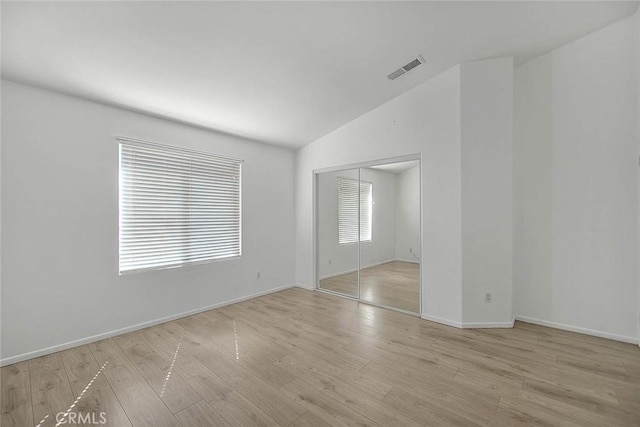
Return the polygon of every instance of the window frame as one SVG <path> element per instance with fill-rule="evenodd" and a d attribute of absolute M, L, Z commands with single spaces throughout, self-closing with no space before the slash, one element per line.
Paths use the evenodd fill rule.
<path fill-rule="evenodd" d="M 118 144 L 118 267 L 119 275 L 125 275 L 151 271 L 170 269 L 217 262 L 237 260 L 242 258 L 243 250 L 243 178 L 243 160 L 191 149 L 124 137 L 115 137 Z M 192 211 L 188 214 L 190 218 L 186 221 L 187 227 L 182 234 L 188 235 L 185 241 L 176 243 L 176 247 L 182 243 L 191 249 L 181 254 L 179 250 L 174 253 L 178 256 L 183 255 L 180 260 L 144 266 L 139 268 L 126 268 L 127 262 L 123 262 L 123 177 L 123 151 L 123 146 L 130 147 L 144 147 L 166 153 L 180 163 L 190 163 L 190 174 L 193 163 L 199 159 L 209 159 L 213 161 L 219 161 L 218 168 L 224 163 L 237 166 L 237 191 L 231 192 L 234 196 L 233 204 L 237 201 L 237 213 L 234 217 L 237 221 L 237 227 L 232 227 L 232 233 L 235 234 L 237 229 L 237 236 L 232 236 L 234 243 L 230 247 L 237 248 L 237 253 L 227 256 L 217 256 L 201 259 L 193 255 L 193 247 L 198 245 L 198 240 L 192 237 L 195 228 L 191 217 Z M 206 181 L 205 179 L 193 180 L 191 175 L 185 188 L 188 190 L 173 193 L 189 200 L 183 205 L 177 206 L 189 209 L 194 206 L 190 204 L 194 188 Z M 204 194 L 205 198 L 214 196 L 212 191 Z M 153 188 L 161 189 L 162 185 L 160 184 Z M 206 209 L 205 213 L 211 214 L 210 210 Z M 219 170 L 211 174 L 220 174 Z M 184 179 L 187 175 L 178 177 Z M 166 233 L 161 235 L 168 238 Z M 187 170 L 183 167 L 182 173 Z M 162 171 L 157 174 L 162 176 Z M 131 180 L 132 186 L 135 180 Z M 157 170 L 161 171 L 159 166 Z"/>

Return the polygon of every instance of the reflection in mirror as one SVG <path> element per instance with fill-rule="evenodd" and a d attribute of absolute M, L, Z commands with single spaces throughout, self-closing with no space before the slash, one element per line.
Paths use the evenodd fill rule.
<path fill-rule="evenodd" d="M 318 288 L 331 291 L 358 298 L 358 239 L 359 229 L 358 208 L 359 196 L 358 187 L 359 173 L 358 169 L 318 174 L 317 190 L 318 214 L 317 220 L 318 232 L 318 254 L 317 258 Z"/>
<path fill-rule="evenodd" d="M 370 240 L 362 239 L 360 246 L 360 300 L 415 313 L 420 313 L 420 249 L 420 177 L 419 160 L 404 162 L 367 167 L 360 170 L 361 181 L 370 183 L 372 190 L 372 210 L 369 217 L 361 217 L 361 228 L 370 228 Z M 369 203 L 366 199 L 368 195 L 364 194 L 360 204 Z"/>

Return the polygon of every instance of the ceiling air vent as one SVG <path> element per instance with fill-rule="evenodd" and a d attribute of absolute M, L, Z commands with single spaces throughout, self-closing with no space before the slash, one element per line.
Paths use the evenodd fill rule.
<path fill-rule="evenodd" d="M 402 67 L 394 71 L 387 76 L 391 81 L 405 74 L 411 70 L 424 63 L 424 60 L 420 55 L 413 60 L 408 63 Z"/>

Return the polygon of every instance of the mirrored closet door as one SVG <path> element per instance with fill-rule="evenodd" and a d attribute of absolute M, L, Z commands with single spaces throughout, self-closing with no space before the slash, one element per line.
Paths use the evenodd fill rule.
<path fill-rule="evenodd" d="M 411 160 L 329 172 L 317 174 L 317 253 L 316 268 L 318 289 L 358 299 L 363 302 L 411 313 L 420 313 L 420 262 L 421 258 L 420 201 L 420 160 Z"/>
<path fill-rule="evenodd" d="M 358 196 L 359 169 L 352 169 L 318 174 L 317 189 L 318 210 L 317 215 L 317 238 L 319 253 L 317 266 L 318 288 L 355 298 L 359 298 L 358 264 L 359 194 Z"/>

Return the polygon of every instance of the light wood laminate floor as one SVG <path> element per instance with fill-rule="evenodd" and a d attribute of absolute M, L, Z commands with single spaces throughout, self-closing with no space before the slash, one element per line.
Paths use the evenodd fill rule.
<path fill-rule="evenodd" d="M 395 261 L 363 269 L 360 273 L 361 288 L 360 293 L 362 300 L 376 304 L 396 308 L 415 313 L 420 313 L 419 275 L 420 271 L 419 264 L 399 261 Z M 350 273 L 321 280 L 318 287 L 356 297 L 358 293 L 357 285 L 358 279 L 357 271 Z"/>
<path fill-rule="evenodd" d="M 408 315 L 317 292 L 295 288 L 6 367 L 1 369 L 1 426 L 23 426 L 54 426 L 57 413 L 64 412 L 76 401 L 70 413 L 106 414 L 107 426 L 341 426 L 522 425 L 629 426 L 640 425 L 640 349 L 636 346 L 518 322 L 514 329 L 462 330 L 437 324 Z"/>

